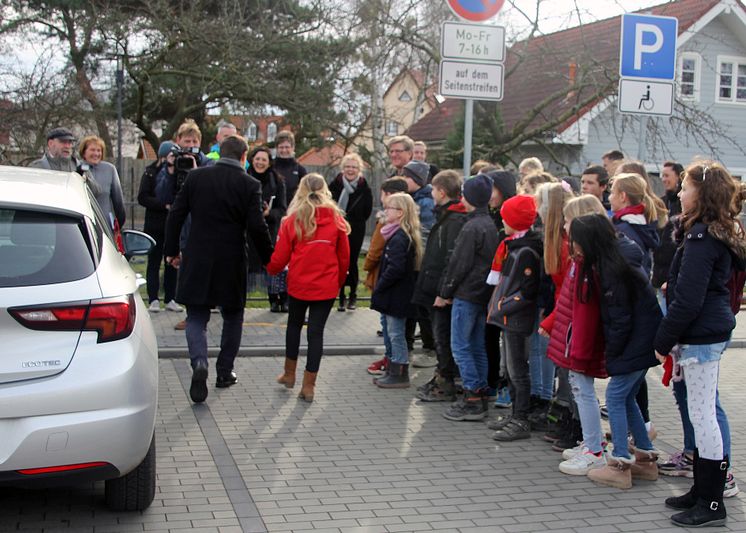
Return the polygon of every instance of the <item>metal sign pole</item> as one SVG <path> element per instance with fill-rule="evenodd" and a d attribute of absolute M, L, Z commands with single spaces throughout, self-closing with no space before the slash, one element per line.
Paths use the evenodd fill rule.
<path fill-rule="evenodd" d="M 473 107 L 474 101 L 471 99 L 465 99 L 465 113 L 464 136 L 464 146 L 463 165 L 464 179 L 468 178 L 470 174 L 472 149 L 473 114 Z"/>

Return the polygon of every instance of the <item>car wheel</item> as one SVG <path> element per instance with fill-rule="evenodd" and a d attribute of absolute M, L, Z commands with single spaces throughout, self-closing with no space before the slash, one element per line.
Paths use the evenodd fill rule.
<path fill-rule="evenodd" d="M 143 510 L 149 507 L 154 498 L 155 492 L 156 468 L 156 455 L 155 438 L 153 434 L 148 451 L 144 459 L 133 471 L 122 477 L 105 481 L 105 495 L 107 507 L 114 511 L 130 511 Z"/>

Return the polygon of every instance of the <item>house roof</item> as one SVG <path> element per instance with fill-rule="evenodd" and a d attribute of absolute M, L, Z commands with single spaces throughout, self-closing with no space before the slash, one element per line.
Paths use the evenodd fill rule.
<path fill-rule="evenodd" d="M 540 126 L 565 114 L 566 118 L 554 128 L 554 132 L 562 132 L 590 110 L 600 99 L 593 97 L 597 87 L 605 87 L 611 91 L 615 90 L 618 69 L 621 15 L 518 42 L 508 50 L 506 61 L 506 75 L 504 97 L 499 107 L 506 129 L 512 129 L 527 121 L 529 126 Z M 406 133 L 416 140 L 433 141 L 445 139 L 452 128 L 463 101 L 448 99 L 411 127 Z M 680 34 L 686 31 L 717 4 L 720 0 L 677 0 L 642 10 L 638 13 L 677 17 Z M 573 107 L 581 105 L 579 112 L 571 114 Z M 573 82 L 580 90 L 572 91 Z"/>
<path fill-rule="evenodd" d="M 346 154 L 346 149 L 340 142 L 318 148 L 312 148 L 297 158 L 298 162 L 305 166 L 336 166 L 340 164 L 342 157 Z"/>

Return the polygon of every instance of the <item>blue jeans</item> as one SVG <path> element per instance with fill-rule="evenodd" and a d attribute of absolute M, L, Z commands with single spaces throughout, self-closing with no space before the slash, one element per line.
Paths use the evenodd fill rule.
<path fill-rule="evenodd" d="M 531 386 L 531 395 L 546 400 L 551 400 L 554 392 L 555 369 L 555 365 L 546 355 L 549 342 L 549 338 L 542 336 L 536 331 L 529 337 L 529 363 Z"/>
<path fill-rule="evenodd" d="M 687 391 L 686 382 L 683 380 L 673 382 L 673 392 L 680 414 L 682 423 L 684 439 L 684 451 L 691 452 L 696 448 L 694 429 L 689 417 L 687 403 Z M 728 418 L 719 401 L 719 393 L 716 396 L 716 417 L 722 435 L 724 456 L 725 455 L 730 457 L 731 449 L 731 439 Z"/>
<path fill-rule="evenodd" d="M 391 362 L 399 364 L 408 364 L 408 352 L 405 335 L 406 323 L 406 319 L 384 314 L 382 312 L 381 317 L 381 322 L 386 356 Z"/>
<path fill-rule="evenodd" d="M 630 458 L 627 439 L 628 430 L 633 436 L 636 447 L 642 450 L 650 450 L 654 448 L 649 438 L 641 412 L 635 398 L 648 369 L 644 369 L 626 374 L 612 376 L 609 381 L 606 392 L 606 402 L 610 427 L 612 435 L 613 447 L 612 455 L 615 457 Z"/>
<path fill-rule="evenodd" d="M 485 345 L 485 338 L 486 306 L 455 298 L 453 302 L 451 316 L 451 348 L 454 359 L 459 369 L 463 382 L 463 389 L 473 391 L 478 391 L 487 387 L 487 377 L 488 363 Z"/>
<path fill-rule="evenodd" d="M 591 452 L 597 453 L 602 451 L 602 433 L 600 411 L 599 406 L 594 387 L 594 378 L 585 374 L 569 371 L 569 377 L 582 428 L 584 444 L 588 447 Z"/>

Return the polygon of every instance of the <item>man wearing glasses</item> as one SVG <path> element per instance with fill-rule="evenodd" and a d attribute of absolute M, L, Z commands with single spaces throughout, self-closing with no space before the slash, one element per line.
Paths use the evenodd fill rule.
<path fill-rule="evenodd" d="M 396 136 L 390 139 L 388 145 L 388 152 L 391 164 L 394 170 L 390 177 L 398 176 L 402 176 L 402 170 L 407 163 L 412 160 L 414 144 L 413 140 L 407 136 L 404 135 L 400 136 Z"/>

